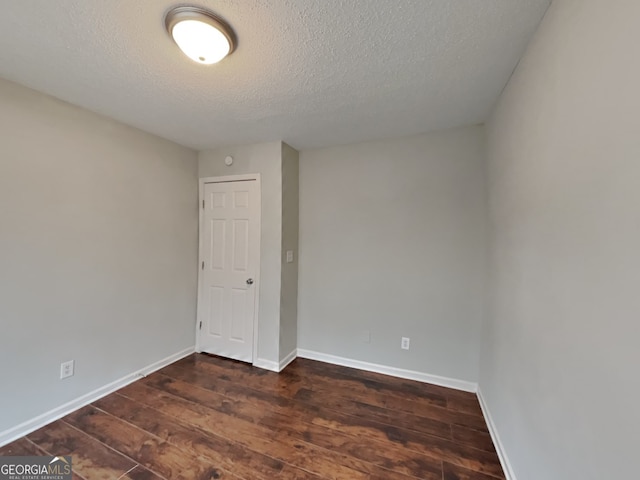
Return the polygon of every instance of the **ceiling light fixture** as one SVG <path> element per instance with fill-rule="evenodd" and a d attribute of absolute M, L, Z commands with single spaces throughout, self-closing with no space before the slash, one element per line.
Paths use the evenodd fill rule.
<path fill-rule="evenodd" d="M 167 31 L 184 54 L 196 62 L 203 64 L 212 64 L 218 62 L 234 51 L 236 40 L 232 29 L 228 24 L 211 12 L 202 8 L 193 6 L 178 6 L 170 10 L 165 17 L 165 24 Z"/>

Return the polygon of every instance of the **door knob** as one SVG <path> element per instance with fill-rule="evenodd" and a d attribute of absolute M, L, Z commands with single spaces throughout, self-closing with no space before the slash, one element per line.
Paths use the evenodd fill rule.
<path fill-rule="evenodd" d="M 254 282 L 255 281 L 251 278 L 250 278 L 246 280 L 246 284 L 248 285 L 252 285 Z"/>

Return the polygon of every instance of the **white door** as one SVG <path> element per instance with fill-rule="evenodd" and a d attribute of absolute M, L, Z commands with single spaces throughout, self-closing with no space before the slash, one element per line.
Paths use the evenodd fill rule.
<path fill-rule="evenodd" d="M 254 348 L 254 322 L 257 314 L 256 309 L 260 248 L 260 188 L 258 178 L 252 180 L 205 182 L 203 188 L 202 210 L 200 230 L 200 256 L 201 264 L 198 301 L 198 350 L 252 363 Z"/>

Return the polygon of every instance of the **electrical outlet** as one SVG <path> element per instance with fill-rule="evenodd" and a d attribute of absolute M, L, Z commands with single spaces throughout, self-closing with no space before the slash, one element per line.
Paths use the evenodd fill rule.
<path fill-rule="evenodd" d="M 61 364 L 60 373 L 60 379 L 62 379 L 73 376 L 74 374 L 74 361 L 72 360 L 70 361 L 64 362 Z"/>
<path fill-rule="evenodd" d="M 286 262 L 289 263 L 293 263 L 294 259 L 294 252 L 293 250 L 290 250 L 286 251 Z"/>
<path fill-rule="evenodd" d="M 405 350 L 409 350 L 410 346 L 410 338 L 406 337 L 402 337 L 401 342 L 401 348 Z"/>

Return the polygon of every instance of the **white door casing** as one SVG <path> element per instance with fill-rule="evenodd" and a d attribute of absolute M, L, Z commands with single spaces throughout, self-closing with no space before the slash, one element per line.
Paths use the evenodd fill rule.
<path fill-rule="evenodd" d="M 200 190 L 200 255 L 197 336 L 197 350 L 252 363 L 255 357 L 257 336 L 260 249 L 260 175 L 236 175 L 227 177 L 216 177 L 201 179 Z"/>

